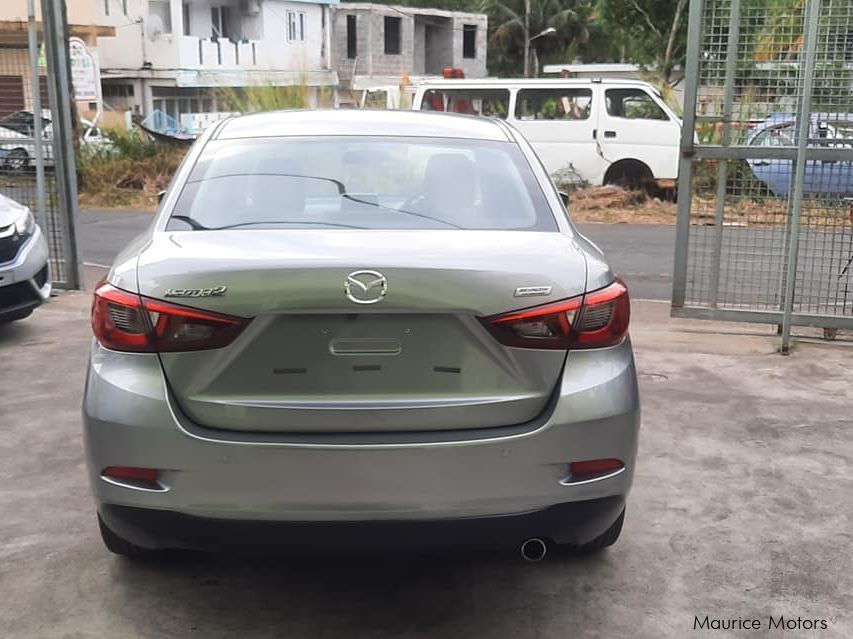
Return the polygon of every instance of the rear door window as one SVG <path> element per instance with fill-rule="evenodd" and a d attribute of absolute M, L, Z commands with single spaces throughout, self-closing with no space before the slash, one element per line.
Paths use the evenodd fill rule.
<path fill-rule="evenodd" d="M 656 101 L 642 89 L 629 88 L 631 89 L 607 89 L 605 95 L 605 99 L 607 112 L 609 116 L 629 119 L 637 119 L 667 121 L 669 117 Z"/>
<path fill-rule="evenodd" d="M 509 106 L 510 92 L 506 89 L 431 89 L 425 92 L 421 104 L 421 110 L 440 111 L 506 119 Z"/>
<path fill-rule="evenodd" d="M 592 90 L 584 88 L 565 88 L 563 89 L 524 89 L 519 91 L 516 103 L 515 115 L 518 120 L 588 120 L 591 114 Z"/>

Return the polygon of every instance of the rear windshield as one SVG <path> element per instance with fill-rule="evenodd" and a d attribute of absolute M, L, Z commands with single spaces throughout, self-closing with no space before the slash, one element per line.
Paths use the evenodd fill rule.
<path fill-rule="evenodd" d="M 230 228 L 272 228 L 469 229 L 556 230 L 556 222 L 526 159 L 515 144 L 503 142 L 413 138 L 324 137 L 320 138 L 285 138 L 214 141 L 207 145 L 183 188 L 166 228 L 170 230 L 208 230 Z"/>

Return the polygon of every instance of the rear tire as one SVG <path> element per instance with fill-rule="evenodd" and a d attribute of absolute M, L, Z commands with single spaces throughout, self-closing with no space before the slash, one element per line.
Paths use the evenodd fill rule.
<path fill-rule="evenodd" d="M 623 509 L 616 521 L 603 533 L 591 541 L 584 544 L 565 547 L 574 554 L 580 554 L 587 555 L 597 553 L 614 544 L 619 539 L 625 516 L 625 509 Z"/>
<path fill-rule="evenodd" d="M 98 522 L 101 535 L 104 544 L 109 551 L 117 555 L 134 560 L 146 560 L 154 558 L 158 553 L 155 551 L 143 548 L 128 541 L 118 535 L 107 526 L 98 513 Z"/>

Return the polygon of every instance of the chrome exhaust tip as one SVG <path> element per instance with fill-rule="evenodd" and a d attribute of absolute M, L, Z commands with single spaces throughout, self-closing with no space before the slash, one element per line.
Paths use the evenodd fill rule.
<path fill-rule="evenodd" d="M 548 548 L 546 542 L 540 538 L 530 538 L 522 543 L 520 547 L 521 557 L 528 562 L 538 562 L 543 560 L 547 554 Z"/>

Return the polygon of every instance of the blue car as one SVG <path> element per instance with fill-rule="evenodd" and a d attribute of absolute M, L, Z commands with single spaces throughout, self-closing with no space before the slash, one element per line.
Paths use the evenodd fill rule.
<path fill-rule="evenodd" d="M 853 197 L 853 114 L 827 113 L 815 113 L 811 117 L 808 145 L 833 148 L 845 148 L 851 151 L 851 160 L 837 161 L 808 160 L 806 164 L 803 188 L 804 195 L 814 197 Z M 789 147 L 796 146 L 796 114 L 774 114 L 751 131 L 746 145 L 764 147 L 772 146 Z M 785 197 L 789 194 L 794 164 L 792 160 L 768 159 L 748 159 L 748 163 L 757 179 L 764 183 L 774 195 Z"/>

